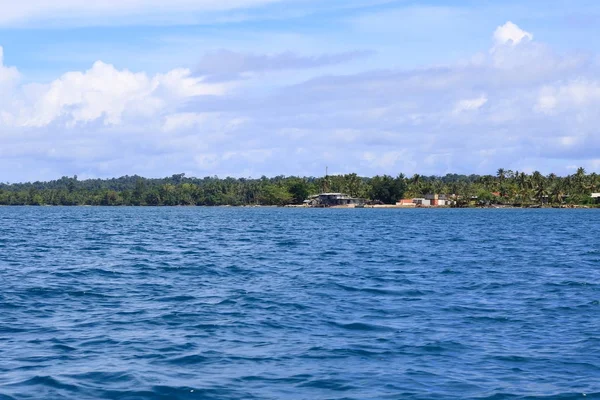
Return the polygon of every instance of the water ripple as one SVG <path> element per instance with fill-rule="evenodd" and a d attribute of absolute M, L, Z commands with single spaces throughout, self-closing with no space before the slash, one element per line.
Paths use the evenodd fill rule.
<path fill-rule="evenodd" d="M 3 283 L 0 293 L 0 400 L 34 399 L 353 399 L 600 399 L 600 338 L 598 327 L 600 292 L 600 213 L 595 210 L 332 210 L 236 208 L 71 208 L 1 207 L 0 212 L 0 268 Z"/>

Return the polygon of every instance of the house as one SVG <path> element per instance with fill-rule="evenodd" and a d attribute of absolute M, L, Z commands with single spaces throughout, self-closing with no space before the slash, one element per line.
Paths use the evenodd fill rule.
<path fill-rule="evenodd" d="M 396 206 L 407 207 L 430 207 L 445 206 L 449 206 L 453 204 L 452 200 L 450 200 L 449 196 L 442 194 L 428 194 L 423 197 L 408 199 L 409 198 L 402 199 L 396 202 Z"/>
<path fill-rule="evenodd" d="M 365 202 L 364 199 L 352 197 L 346 194 L 340 193 L 322 193 L 317 195 L 311 196 L 306 200 L 304 202 L 307 206 L 312 207 L 338 207 L 342 206 L 349 207 L 357 207 L 364 206 Z"/>
<path fill-rule="evenodd" d="M 600 193 L 592 193 L 591 196 L 595 201 L 596 204 L 600 204 Z"/>
<path fill-rule="evenodd" d="M 430 205 L 433 206 L 446 206 L 451 205 L 451 203 L 448 196 L 444 194 L 426 194 L 425 199 L 430 201 Z"/>

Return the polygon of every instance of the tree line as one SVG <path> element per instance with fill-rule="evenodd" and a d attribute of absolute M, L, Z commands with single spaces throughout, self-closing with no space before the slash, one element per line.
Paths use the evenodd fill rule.
<path fill-rule="evenodd" d="M 390 176 L 361 177 L 354 173 L 317 178 L 313 177 L 279 176 L 254 179 L 249 178 L 187 177 L 183 174 L 175 174 L 170 177 L 155 179 L 145 178 L 135 175 L 109 179 L 92 179 L 80 180 L 75 176 L 44 182 L 12 183 L 0 183 L 0 205 L 52 205 L 161 206 L 195 205 L 206 206 L 229 205 L 233 206 L 254 205 L 274 205 L 301 204 L 308 196 L 325 191 L 344 193 L 376 203 L 393 204 L 403 198 L 423 197 L 428 194 L 446 194 L 455 200 L 455 206 L 465 206 L 499 204 L 519 206 L 537 205 L 594 204 L 591 193 L 600 191 L 600 179 L 596 173 L 587 174 L 583 168 L 579 168 L 574 174 L 562 177 L 554 174 L 544 175 L 537 171 L 529 174 L 523 172 L 499 169 L 495 175 L 469 175 L 447 174 L 443 176 L 404 175 Z"/>

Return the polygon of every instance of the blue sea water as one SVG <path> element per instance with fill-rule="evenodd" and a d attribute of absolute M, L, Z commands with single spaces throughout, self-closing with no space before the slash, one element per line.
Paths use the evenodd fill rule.
<path fill-rule="evenodd" d="M 175 208 L 97 208 L 1 207 L 0 214 L 0 399 L 549 399 L 600 399 L 600 210 L 438 210 Z"/>

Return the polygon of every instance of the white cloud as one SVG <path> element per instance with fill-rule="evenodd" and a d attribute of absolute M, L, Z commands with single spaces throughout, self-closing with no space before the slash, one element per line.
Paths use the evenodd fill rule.
<path fill-rule="evenodd" d="M 237 118 L 217 113 L 182 112 L 171 114 L 166 116 L 161 129 L 165 132 L 171 132 L 204 131 L 209 130 L 224 133 L 237 129 L 247 121 L 243 118 Z"/>
<path fill-rule="evenodd" d="M 520 28 L 515 24 L 509 21 L 503 25 L 498 27 L 494 33 L 494 40 L 497 45 L 503 45 L 508 44 L 515 45 L 519 44 L 522 40 L 529 41 L 533 39 L 533 35 L 530 33 L 525 31 Z"/>
<path fill-rule="evenodd" d="M 488 99 L 486 95 L 482 95 L 476 98 L 464 99 L 457 102 L 454 109 L 454 113 L 459 113 L 467 111 L 472 111 L 477 110 L 487 103 Z"/>
<path fill-rule="evenodd" d="M 406 151 L 383 151 L 379 152 L 366 152 L 362 155 L 362 159 L 370 168 L 387 169 L 396 168 L 399 161 L 407 162 L 411 161 L 410 156 Z"/>
<path fill-rule="evenodd" d="M 559 141 L 561 145 L 566 147 L 571 146 L 573 146 L 578 141 L 578 137 L 574 136 L 564 136 L 559 138 Z"/>
<path fill-rule="evenodd" d="M 592 105 L 600 106 L 600 81 L 585 79 L 576 79 L 565 83 L 560 83 L 552 85 L 546 85 L 541 89 L 535 109 L 538 111 L 549 114 L 554 113 L 560 110 L 564 111 L 568 110 L 583 111 Z"/>
<path fill-rule="evenodd" d="M 551 113 L 556 107 L 558 103 L 558 100 L 556 96 L 553 88 L 549 87 L 545 87 L 540 90 L 540 93 L 535 109 L 540 112 L 547 113 Z"/>
<path fill-rule="evenodd" d="M 188 112 L 190 113 L 179 113 L 171 115 L 166 116 L 163 126 L 163 130 L 167 132 L 172 132 L 184 129 L 188 129 L 202 124 L 203 122 L 207 120 L 208 116 L 209 115 L 197 113 Z"/>
<path fill-rule="evenodd" d="M 11 92 L 11 98 L 22 100 L 7 110 L 2 110 L 4 115 L 2 121 L 18 126 L 29 127 L 44 127 L 58 120 L 66 121 L 70 125 L 100 121 L 106 125 L 120 125 L 124 118 L 134 119 L 148 118 L 174 107 L 189 98 L 204 95 L 222 95 L 226 90 L 223 84 L 204 84 L 201 78 L 192 76 L 191 71 L 184 69 L 176 69 L 164 74 L 158 74 L 152 77 L 142 72 L 135 73 L 127 70 L 117 70 L 114 66 L 97 61 L 90 69 L 84 72 L 69 72 L 48 84 L 29 84 Z"/>

